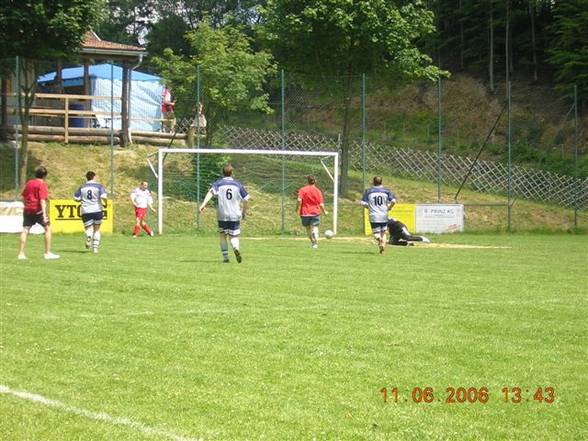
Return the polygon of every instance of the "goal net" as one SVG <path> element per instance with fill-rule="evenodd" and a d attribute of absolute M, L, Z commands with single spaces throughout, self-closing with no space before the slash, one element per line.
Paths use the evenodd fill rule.
<path fill-rule="evenodd" d="M 203 148 L 198 149 L 174 148 L 163 148 L 158 151 L 156 168 L 151 164 L 157 181 L 158 203 L 158 234 L 173 232 L 197 231 L 216 232 L 216 199 L 212 200 L 201 215 L 197 209 L 214 181 L 221 178 L 223 165 L 230 163 L 234 166 L 234 178 L 242 183 L 250 195 L 247 217 L 242 226 L 243 235 L 264 235 L 281 233 L 292 234 L 305 234 L 296 210 L 298 189 L 307 184 L 307 175 L 313 175 L 323 193 L 328 216 L 321 216 L 321 233 L 328 229 L 337 232 L 338 196 L 338 176 L 339 158 L 337 152 L 313 152 L 273 150 Z"/>

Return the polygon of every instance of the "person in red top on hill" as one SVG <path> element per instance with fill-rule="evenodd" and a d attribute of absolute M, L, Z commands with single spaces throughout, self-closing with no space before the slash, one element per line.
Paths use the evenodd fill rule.
<path fill-rule="evenodd" d="M 35 174 L 36 178 L 28 181 L 25 185 L 22 194 L 24 206 L 23 217 L 23 230 L 20 237 L 20 244 L 18 258 L 20 260 L 26 260 L 26 256 L 24 252 L 28 235 L 32 226 L 37 223 L 41 225 L 45 231 L 45 248 L 44 259 L 58 259 L 60 256 L 51 252 L 51 230 L 49 222 L 48 203 L 48 189 L 44 180 L 48 172 L 46 168 L 42 166 L 36 170 Z"/>
<path fill-rule="evenodd" d="M 311 247 L 314 249 L 318 248 L 318 244 L 320 217 L 321 212 L 326 215 L 328 214 L 324 206 L 324 201 L 322 192 L 316 186 L 316 180 L 314 176 L 308 176 L 307 179 L 308 184 L 298 190 L 298 202 L 296 212 L 300 214 L 302 225 L 306 228 L 308 236 L 311 242 Z"/>
<path fill-rule="evenodd" d="M 176 120 L 174 111 L 175 103 L 172 99 L 171 93 L 167 85 L 165 85 L 162 94 L 161 101 L 162 99 L 161 109 L 163 118 L 162 131 L 171 133 L 171 132 L 175 131 Z"/>

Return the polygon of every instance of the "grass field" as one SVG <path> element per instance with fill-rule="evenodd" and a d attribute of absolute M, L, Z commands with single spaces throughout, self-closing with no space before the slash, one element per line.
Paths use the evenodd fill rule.
<path fill-rule="evenodd" d="M 27 249 L 28 261 L 16 261 L 17 236 L 0 235 L 1 280 L 0 315 L 0 440 L 33 440 L 453 440 L 578 440 L 588 438 L 587 303 L 588 236 L 582 235 L 475 235 L 434 236 L 435 247 L 389 248 L 382 256 L 366 238 L 322 240 L 319 250 L 312 251 L 305 240 L 242 238 L 243 264 L 222 265 L 215 236 L 173 235 L 133 240 L 121 235 L 105 236 L 98 256 L 84 252 L 81 236 L 55 236 L 53 250 L 63 256 L 59 261 L 43 261 L 40 237 L 31 237 Z M 485 388 L 489 390 L 487 403 L 446 403 L 448 387 Z M 433 387 L 434 401 L 415 403 L 411 394 L 415 388 Z M 509 401 L 521 390 L 521 403 L 505 402 L 502 387 L 510 387 Z M 544 402 L 532 400 L 538 387 L 543 388 Z M 553 387 L 556 399 L 550 405 L 546 387 Z M 389 387 L 388 403 L 383 401 L 382 387 Z M 392 397 L 391 388 L 398 387 L 398 403 Z"/>

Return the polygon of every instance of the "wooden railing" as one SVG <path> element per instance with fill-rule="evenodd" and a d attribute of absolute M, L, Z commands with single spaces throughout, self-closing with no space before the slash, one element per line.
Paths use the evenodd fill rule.
<path fill-rule="evenodd" d="M 86 142 L 101 143 L 110 142 L 111 130 L 108 126 L 112 127 L 114 119 L 122 119 L 122 112 L 88 110 L 91 101 L 105 101 L 109 103 L 113 100 L 121 101 L 121 97 L 89 95 L 42 93 L 35 93 L 35 102 L 29 111 L 30 117 L 53 118 L 62 120 L 55 122 L 45 122 L 40 124 L 34 120 L 29 125 L 29 140 L 82 143 Z M 171 139 L 182 140 L 186 139 L 186 134 L 182 133 L 177 134 L 156 132 L 148 132 L 135 130 L 129 132 L 127 139 L 131 142 L 131 136 L 138 142 L 143 142 L 162 145 L 167 145 Z M 71 127 L 70 117 L 83 119 L 84 127 Z M 98 119 L 106 120 L 106 127 L 87 127 Z M 84 110 L 70 108 L 71 103 L 83 103 Z M 119 143 L 122 135 L 118 129 L 114 131 L 115 143 Z M 157 118 L 142 118 L 140 119 L 161 124 L 164 120 Z M 8 111 L 14 116 L 18 110 L 14 104 L 8 106 Z M 7 95 L 15 101 L 17 95 L 14 93 Z M 9 133 L 13 133 L 15 129 L 8 129 Z M 20 125 L 16 130 L 21 131 Z M 52 100 L 50 103 L 44 100 Z"/>
<path fill-rule="evenodd" d="M 91 100 L 102 100 L 106 101 L 115 100 L 120 100 L 120 97 L 101 96 L 91 95 L 61 94 L 45 93 L 35 93 L 35 102 L 29 112 L 31 116 L 35 116 L 51 118 L 63 118 L 64 140 L 67 144 L 70 140 L 70 117 L 79 117 L 86 121 L 90 121 L 102 116 L 106 118 L 118 117 L 122 116 L 120 112 L 101 111 L 70 109 L 70 104 L 80 101 L 84 103 L 84 108 L 88 107 Z M 37 101 L 46 99 L 56 100 L 62 101 L 62 106 L 45 106 Z M 14 114 L 16 113 L 16 107 L 8 107 L 8 110 Z M 13 93 L 9 95 L 15 98 L 17 95 Z"/>

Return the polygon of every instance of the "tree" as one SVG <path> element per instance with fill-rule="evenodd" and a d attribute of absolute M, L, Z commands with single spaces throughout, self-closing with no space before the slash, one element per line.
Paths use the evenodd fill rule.
<path fill-rule="evenodd" d="M 174 96 L 178 103 L 177 108 L 179 114 L 191 114 L 191 109 L 196 103 L 196 70 L 198 65 L 200 70 L 201 96 L 207 119 L 206 145 L 210 145 L 219 122 L 225 119 L 229 113 L 242 109 L 249 109 L 269 113 L 268 94 L 264 92 L 263 87 L 268 77 L 275 75 L 276 69 L 268 52 L 252 52 L 250 39 L 237 27 L 230 25 L 215 29 L 208 21 L 202 21 L 194 31 L 188 32 L 185 36 L 191 48 L 191 53 L 186 56 L 177 55 L 170 49 L 165 50 L 163 56 L 153 60 L 161 75 L 171 87 Z"/>
<path fill-rule="evenodd" d="M 577 85 L 579 97 L 588 97 L 588 0 L 569 0 L 567 1 L 557 2 L 554 8 L 554 21 L 549 30 L 551 35 L 548 60 L 555 68 L 557 85 L 570 94 L 573 86 Z"/>
<path fill-rule="evenodd" d="M 206 20 L 214 27 L 219 27 L 231 22 L 235 24 L 247 25 L 253 22 L 255 18 L 255 10 L 254 6 L 263 5 L 266 1 L 242 0 L 151 0 L 159 17 L 169 17 L 173 15 L 180 16 L 189 26 L 193 31 L 201 21 Z"/>
<path fill-rule="evenodd" d="M 106 40 L 134 45 L 138 45 L 146 33 L 153 16 L 155 0 L 103 0 L 106 2 L 104 15 L 95 29 L 98 34 Z"/>
<path fill-rule="evenodd" d="M 195 30 L 200 23 L 205 20 L 215 29 L 230 24 L 239 26 L 248 35 L 252 34 L 251 27 L 256 18 L 255 7 L 260 1 L 246 0 L 148 0 L 156 19 L 150 19 L 147 27 L 148 31 L 145 36 L 149 55 L 145 64 L 150 68 L 155 68 L 151 61 L 151 57 L 162 57 L 165 48 L 171 48 L 176 55 L 186 55 L 190 53 L 190 47 L 184 36 L 189 31 Z"/>
<path fill-rule="evenodd" d="M 28 162 L 28 121 L 36 90 L 36 82 L 35 65 L 39 62 L 64 58 L 78 52 L 85 33 L 98 18 L 102 7 L 101 0 L 90 2 L 83 0 L 0 0 L 0 52 L 6 57 L 19 57 L 20 61 L 19 69 L 22 73 L 21 89 L 18 93 L 22 131 L 21 146 L 22 164 L 20 172 L 20 182 L 25 181 Z"/>
<path fill-rule="evenodd" d="M 340 76 L 344 78 L 342 136 L 341 193 L 346 194 L 349 165 L 350 108 L 353 78 L 364 73 L 383 72 L 409 78 L 423 78 L 434 80 L 445 73 L 431 64 L 430 57 L 421 52 L 416 45 L 417 40 L 434 31 L 433 13 L 426 9 L 420 1 L 358 0 L 311 0 L 304 2 L 293 0 L 268 0 L 267 7 L 261 10 L 265 24 L 261 32 L 279 62 L 288 69 L 304 73 Z"/>
<path fill-rule="evenodd" d="M 147 50 L 150 55 L 154 57 L 161 56 L 166 48 L 171 48 L 177 55 L 188 55 L 190 52 L 190 46 L 183 36 L 192 29 L 189 26 L 183 18 L 177 15 L 169 15 L 152 24 L 146 38 L 148 42 L 147 45 Z"/>

